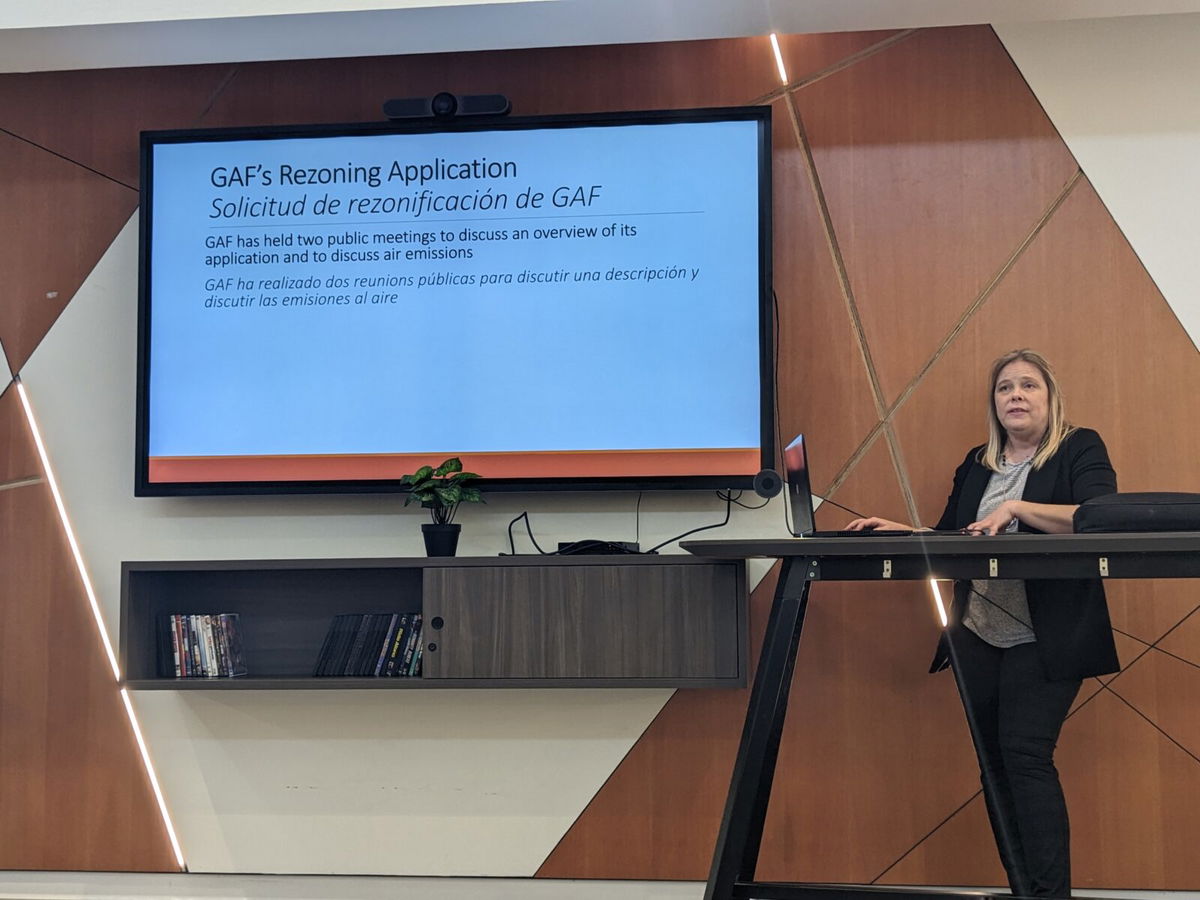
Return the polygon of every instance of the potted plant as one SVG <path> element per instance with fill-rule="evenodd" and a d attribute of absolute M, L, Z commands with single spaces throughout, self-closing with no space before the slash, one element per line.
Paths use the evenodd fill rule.
<path fill-rule="evenodd" d="M 405 507 L 414 501 L 429 509 L 433 522 L 421 525 L 428 556 L 454 556 L 461 528 L 453 519 L 461 502 L 484 502 L 480 489 L 468 483 L 480 477 L 476 473 L 464 472 L 460 458 L 450 457 L 435 468 L 428 465 L 402 477 L 401 482 L 410 487 L 405 502 Z"/>

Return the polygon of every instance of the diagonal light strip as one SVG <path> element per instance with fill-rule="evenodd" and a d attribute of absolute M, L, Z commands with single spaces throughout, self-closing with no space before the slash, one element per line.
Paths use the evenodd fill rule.
<path fill-rule="evenodd" d="M 177 838 L 161 787 L 136 715 L 126 688 L 120 688 L 120 694 L 136 740 L 160 813 L 179 866 L 181 870 L 187 870 L 181 846 Z"/>
<path fill-rule="evenodd" d="M 773 31 L 770 35 L 770 41 L 781 83 L 786 86 L 788 82 L 787 74 L 779 43 L 777 34 Z"/>
<path fill-rule="evenodd" d="M 943 628 L 948 627 L 948 616 L 944 602 L 940 591 L 938 579 L 930 578 L 928 581 L 940 621 Z"/>
<path fill-rule="evenodd" d="M 120 671 L 97 598 L 73 529 L 69 520 L 58 484 L 53 472 L 25 387 L 18 376 L 15 380 L 17 389 L 37 450 L 50 489 L 73 556 L 86 593 L 102 644 L 116 681 L 120 681 Z"/>
<path fill-rule="evenodd" d="M 29 398 L 22 382 L 18 375 L 14 381 L 53 499 L 91 608 L 97 631 L 113 673 L 114 680 L 120 685 L 121 675 L 95 591 L 69 518 Z M 137 719 L 126 690 L 122 688 L 120 694 L 170 841 L 180 869 L 187 871 L 184 857 Z"/>

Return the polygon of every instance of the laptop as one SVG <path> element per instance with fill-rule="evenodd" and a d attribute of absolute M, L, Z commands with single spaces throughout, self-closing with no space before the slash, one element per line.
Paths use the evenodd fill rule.
<path fill-rule="evenodd" d="M 789 511 L 789 525 L 793 536 L 800 538 L 815 538 L 882 536 L 893 536 L 910 535 L 915 532 L 911 529 L 899 530 L 815 531 L 814 508 L 810 482 L 808 457 L 804 435 L 800 433 L 783 451 Z"/>

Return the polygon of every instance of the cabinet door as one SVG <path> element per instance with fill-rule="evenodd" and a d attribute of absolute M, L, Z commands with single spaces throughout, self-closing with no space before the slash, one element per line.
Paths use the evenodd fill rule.
<path fill-rule="evenodd" d="M 424 678 L 562 678 L 731 679 L 739 677 L 743 585 L 737 564 L 715 563 L 711 565 L 638 565 L 433 568 L 424 571 L 425 650 L 423 664 Z"/>

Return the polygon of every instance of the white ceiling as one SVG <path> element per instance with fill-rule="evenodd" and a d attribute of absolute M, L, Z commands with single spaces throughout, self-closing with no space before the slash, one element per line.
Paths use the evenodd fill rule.
<path fill-rule="evenodd" d="M 496 0 L 177 0 L 46 0 L 36 3 L 0 0 L 0 72 L 10 72 L 235 61 L 401 54 L 406 53 L 697 39 L 733 36 L 895 28 L 959 24 L 1025 22 L 1200 11 L 1200 0 Z"/>

